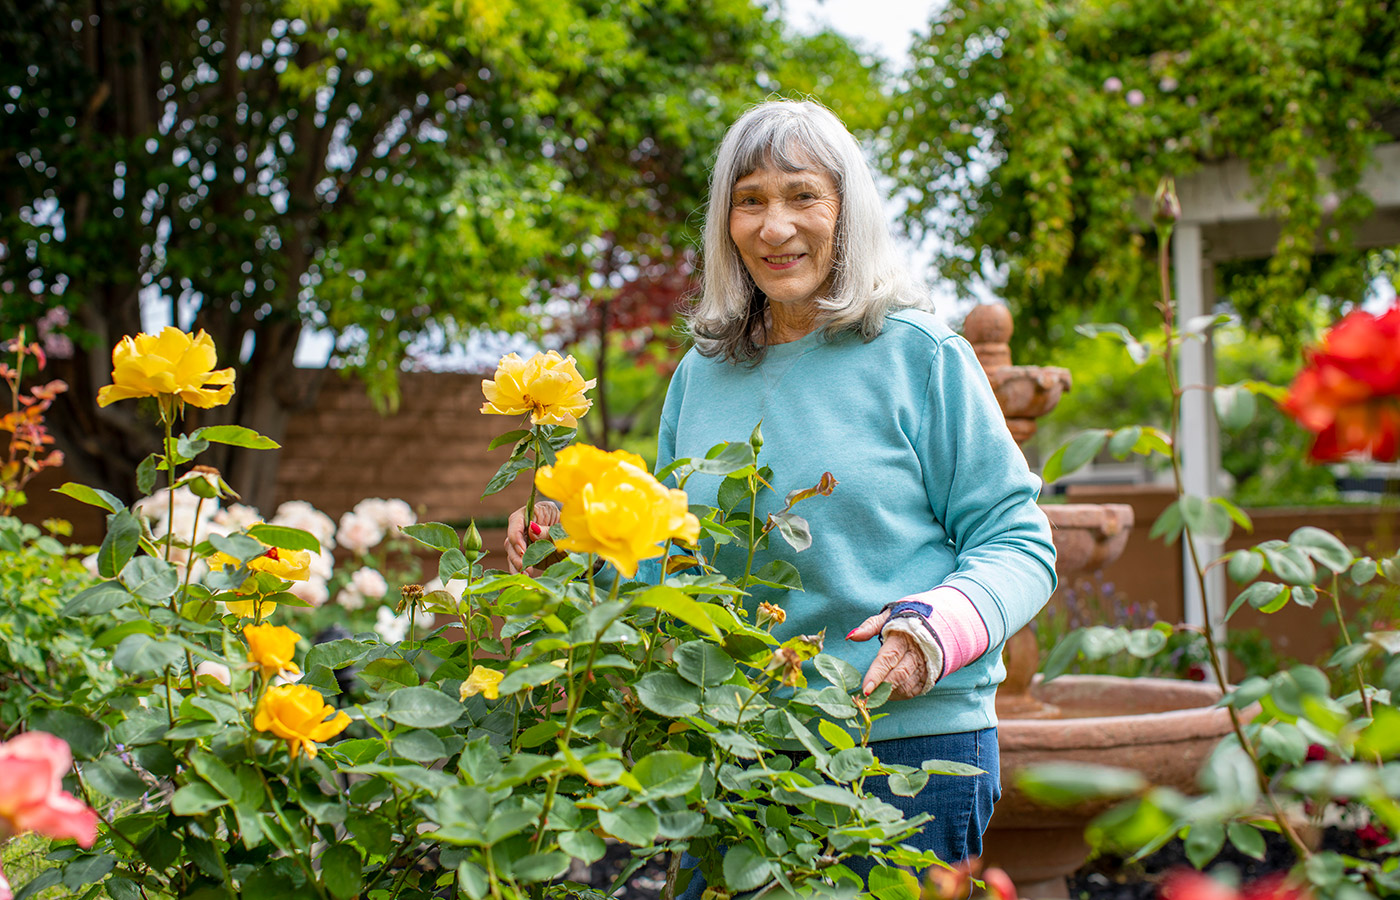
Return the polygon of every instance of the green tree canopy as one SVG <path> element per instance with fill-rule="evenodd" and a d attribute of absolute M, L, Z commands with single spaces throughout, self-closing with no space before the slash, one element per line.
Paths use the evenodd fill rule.
<path fill-rule="evenodd" d="M 1043 358 L 1069 325 L 1091 315 L 1133 323 L 1154 319 L 1153 241 L 1134 211 L 1134 198 L 1149 196 L 1161 174 L 1187 175 L 1207 162 L 1231 157 L 1244 159 L 1267 192 L 1262 204 L 1283 223 L 1275 254 L 1269 261 L 1232 264 L 1219 269 L 1229 299 L 1250 325 L 1292 340 L 1311 323 L 1304 309 L 1320 292 L 1355 300 L 1378 272 L 1395 267 L 1395 255 L 1348 250 L 1346 227 L 1368 213 L 1371 205 L 1354 190 L 1372 146 L 1400 135 L 1400 23 L 1393 4 L 1361 0 L 1140 0 L 949 0 L 913 47 L 906 106 L 890 120 L 899 181 L 914 195 L 909 217 L 915 230 L 941 231 L 945 248 L 937 260 L 945 276 L 966 287 L 994 271 L 1017 315 L 1016 338 L 1028 362 Z M 1327 211 L 1337 226 L 1318 238 Z"/>
<path fill-rule="evenodd" d="M 474 325 L 523 325 L 522 310 L 571 280 L 578 295 L 596 288 L 596 272 L 676 247 L 703 197 L 703 172 L 722 129 L 742 107 L 773 92 L 857 91 L 867 69 L 831 37 L 791 40 L 761 3 L 750 0 L 114 0 L 97 9 L 76 0 L 0 0 L 8 24 L 0 43 L 4 152 L 0 156 L 0 281 L 3 327 L 34 320 L 57 306 L 71 311 L 77 348 L 62 373 L 74 388 L 52 422 L 81 478 L 119 490 L 154 442 L 151 417 L 131 403 L 98 410 L 91 400 L 108 377 L 114 340 L 141 329 L 139 296 L 157 291 L 186 327 L 206 329 L 239 378 L 234 402 L 192 425 L 232 420 L 277 437 L 298 397 L 289 389 L 294 349 L 307 324 L 335 330 L 343 358 L 391 405 L 397 366 L 407 345 L 425 333 L 449 341 Z M 271 503 L 275 470 L 246 453 L 220 465 L 253 503 Z"/>

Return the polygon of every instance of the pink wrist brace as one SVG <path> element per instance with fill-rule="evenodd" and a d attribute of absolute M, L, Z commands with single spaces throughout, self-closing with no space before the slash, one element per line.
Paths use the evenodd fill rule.
<path fill-rule="evenodd" d="M 989 634 L 985 623 L 970 600 L 958 589 L 948 586 L 940 586 L 929 591 L 907 596 L 898 602 L 913 602 L 927 605 L 931 610 L 926 616 L 928 623 L 938 639 L 944 654 L 942 677 L 945 677 L 985 653 L 989 646 Z"/>

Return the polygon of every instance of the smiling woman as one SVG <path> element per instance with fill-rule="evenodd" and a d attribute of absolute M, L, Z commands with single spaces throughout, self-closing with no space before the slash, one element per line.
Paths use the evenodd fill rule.
<path fill-rule="evenodd" d="M 1028 471 L 971 347 L 930 313 L 924 289 L 914 281 L 896 250 L 881 197 L 858 144 L 835 115 L 813 102 L 775 101 L 754 106 L 729 129 L 716 155 L 705 228 L 703 290 L 686 319 L 695 345 L 674 374 L 663 410 L 657 452 L 659 470 L 672 471 L 671 461 L 703 459 L 717 441 L 742 446 L 760 435 L 767 465 L 757 475 L 773 492 L 739 510 L 721 477 L 696 469 L 685 477 L 689 503 L 720 507 L 750 528 L 782 516 L 781 501 L 820 481 L 834 488 L 808 519 L 816 554 L 773 543 L 756 556 L 733 540 L 704 548 L 718 570 L 749 572 L 768 564 L 798 572 L 802 589 L 789 594 L 758 582 L 748 588 L 751 615 L 774 623 L 773 635 L 811 642 L 861 672 L 864 696 L 888 683 L 893 701 L 870 729 L 871 749 L 882 762 L 919 767 L 930 760 L 950 760 L 962 775 L 936 774 L 916 797 L 898 796 L 881 777 L 866 783 L 871 793 L 909 817 L 933 816 L 911 844 L 951 863 L 976 855 L 1000 787 L 993 696 L 1005 673 L 1000 646 L 1044 605 L 1054 584 L 1054 552 L 1044 515 L 1036 504 L 1040 481 Z M 684 900 L 699 897 L 706 883 L 721 883 L 724 846 L 693 838 Z M 521 560 L 529 542 L 523 509 L 511 518 L 507 553 Z M 643 560 L 634 578 L 654 585 L 662 579 L 660 560 Z M 557 509 L 535 509 L 535 536 L 559 520 Z M 819 673 L 790 660 L 814 688 L 824 683 Z M 850 867 L 864 875 L 871 867 L 857 860 Z"/>

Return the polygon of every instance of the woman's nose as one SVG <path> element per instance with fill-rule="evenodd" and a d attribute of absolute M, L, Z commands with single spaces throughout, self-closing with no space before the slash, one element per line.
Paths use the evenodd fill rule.
<path fill-rule="evenodd" d="M 759 235 L 762 240 L 771 246 L 779 246 L 794 236 L 796 230 L 791 212 L 784 204 L 775 203 L 769 205 L 764 214 L 764 219 Z"/>

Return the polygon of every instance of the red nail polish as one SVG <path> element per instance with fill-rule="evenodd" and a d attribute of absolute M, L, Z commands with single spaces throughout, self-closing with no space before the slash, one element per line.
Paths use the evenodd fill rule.
<path fill-rule="evenodd" d="M 852 629 L 846 636 L 847 640 L 851 639 L 851 637 L 855 632 L 855 631 L 859 629 L 858 625 L 857 627 Z"/>
<path fill-rule="evenodd" d="M 543 532 L 541 527 L 538 523 L 530 522 L 530 528 L 532 535 L 538 536 Z"/>

